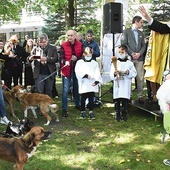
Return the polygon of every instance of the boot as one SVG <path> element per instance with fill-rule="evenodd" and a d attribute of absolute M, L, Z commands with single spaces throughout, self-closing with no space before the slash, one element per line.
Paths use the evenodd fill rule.
<path fill-rule="evenodd" d="M 122 119 L 123 121 L 127 121 L 126 113 L 127 114 L 126 112 L 122 112 Z"/>
<path fill-rule="evenodd" d="M 90 119 L 95 119 L 94 114 L 93 116 L 93 111 L 89 111 L 89 115 Z"/>
<path fill-rule="evenodd" d="M 116 116 L 115 119 L 118 123 L 119 122 L 121 121 L 120 110 L 120 102 L 119 101 L 115 101 L 115 112 Z"/>
<path fill-rule="evenodd" d="M 86 116 L 85 111 L 81 111 L 80 116 L 80 118 L 84 118 L 82 119 L 86 118 Z"/>
<path fill-rule="evenodd" d="M 120 112 L 116 112 L 116 115 L 115 120 L 118 122 L 122 121 L 121 120 Z"/>

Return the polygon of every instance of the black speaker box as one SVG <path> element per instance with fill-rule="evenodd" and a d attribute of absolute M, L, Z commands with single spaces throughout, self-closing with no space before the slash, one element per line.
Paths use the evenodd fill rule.
<path fill-rule="evenodd" d="M 123 5 L 120 3 L 108 3 L 103 6 L 103 32 L 104 34 L 109 33 L 121 33 L 123 30 Z"/>

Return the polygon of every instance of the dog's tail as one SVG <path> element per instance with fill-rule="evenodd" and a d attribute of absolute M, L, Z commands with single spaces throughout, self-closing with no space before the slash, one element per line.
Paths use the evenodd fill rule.
<path fill-rule="evenodd" d="M 50 110 L 52 113 L 56 113 L 59 109 L 59 106 L 58 105 L 54 103 L 54 104 L 49 105 Z"/>

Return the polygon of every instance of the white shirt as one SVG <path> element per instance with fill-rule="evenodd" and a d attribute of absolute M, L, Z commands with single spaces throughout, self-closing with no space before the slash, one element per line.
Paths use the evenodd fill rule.
<path fill-rule="evenodd" d="M 100 81 L 98 82 L 102 84 L 102 78 L 100 72 L 100 70 L 98 64 L 95 60 L 91 60 L 90 62 L 86 62 L 82 59 L 81 59 L 79 60 L 78 60 L 76 64 L 75 69 L 76 76 L 78 80 L 79 90 L 79 94 L 90 92 L 97 92 L 99 91 L 98 86 L 98 85 L 93 86 L 92 84 L 96 81 Z M 89 78 L 83 78 L 86 74 L 90 76 L 92 78 L 88 79 Z"/>

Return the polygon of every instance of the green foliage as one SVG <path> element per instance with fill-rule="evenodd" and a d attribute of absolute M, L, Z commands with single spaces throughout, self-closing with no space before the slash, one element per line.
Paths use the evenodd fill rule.
<path fill-rule="evenodd" d="M 0 0 L 0 16 L 1 24 L 5 21 L 9 21 L 13 20 L 16 21 L 20 21 L 20 15 L 19 15 L 21 11 L 21 10 L 25 5 L 26 1 L 25 3 L 25 0 L 7 0 L 9 1 L 4 0 Z"/>
<path fill-rule="evenodd" d="M 64 5 L 58 3 L 58 9 L 45 20 L 46 22 L 46 26 L 44 29 L 49 36 L 52 41 L 55 41 L 69 29 L 74 29 L 78 32 L 81 32 L 83 35 L 88 29 L 92 29 L 94 32 L 96 37 L 96 41 L 100 42 L 99 41 L 100 37 L 100 31 L 101 29 L 100 22 L 95 19 L 95 14 L 94 12 L 97 7 L 98 3 L 96 5 L 96 1 L 95 0 L 91 1 L 75 0 L 73 1 L 68 1 L 70 2 Z M 69 11 L 74 11 L 73 13 Z"/>
<path fill-rule="evenodd" d="M 151 8 L 152 14 L 151 12 L 151 16 L 157 20 L 162 21 L 169 21 L 170 11 L 170 1 L 164 0 L 158 0 L 160 1 L 155 1 L 152 6 Z"/>

